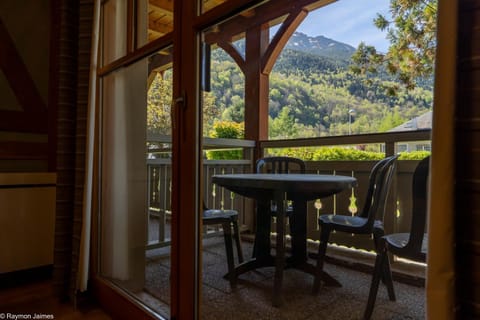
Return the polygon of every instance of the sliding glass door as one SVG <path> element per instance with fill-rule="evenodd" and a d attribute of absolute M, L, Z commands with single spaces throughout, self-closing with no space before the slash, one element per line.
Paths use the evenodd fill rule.
<path fill-rule="evenodd" d="M 210 198 L 211 190 L 210 175 L 205 173 L 207 152 L 204 148 L 204 138 L 212 138 L 211 133 L 220 118 L 211 86 L 210 49 L 219 47 L 219 40 L 212 38 L 220 22 L 239 15 L 237 9 L 259 1 L 205 1 L 137 0 L 108 0 L 101 2 L 101 39 L 98 75 L 100 88 L 98 114 L 98 168 L 99 188 L 96 274 L 102 286 L 112 289 L 107 300 L 127 302 L 111 304 L 115 315 L 124 316 L 130 305 L 135 305 L 137 312 L 164 318 L 195 319 L 208 310 L 209 306 L 201 303 L 209 293 L 202 277 L 202 269 L 208 271 L 202 252 L 205 234 L 202 223 L 203 203 L 218 207 Z M 242 166 L 248 168 L 250 161 L 240 147 Z M 227 266 L 223 250 L 218 257 L 221 264 Z M 214 275 L 224 284 L 229 284 L 219 273 Z M 221 235 L 221 228 L 216 228 L 213 236 Z M 238 108 L 245 103 L 236 98 Z"/>
<path fill-rule="evenodd" d="M 113 295 L 125 297 L 122 302 L 129 301 L 128 305 L 117 302 L 112 313 L 120 317 L 135 309 L 140 314 L 147 310 L 160 317 L 167 318 L 171 316 L 172 269 L 171 256 L 175 250 L 172 246 L 172 167 L 172 117 L 173 60 L 171 35 L 173 30 L 173 7 L 167 23 L 161 27 L 151 22 L 156 16 L 152 1 L 136 1 L 110 0 L 102 2 L 101 43 L 99 78 L 100 88 L 98 120 L 99 144 L 99 200 L 98 259 L 97 274 L 106 286 L 113 288 Z M 128 308 L 130 303 L 138 307 Z"/>

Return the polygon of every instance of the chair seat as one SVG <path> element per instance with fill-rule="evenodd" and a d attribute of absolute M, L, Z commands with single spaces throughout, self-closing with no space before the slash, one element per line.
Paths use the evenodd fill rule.
<path fill-rule="evenodd" d="M 326 215 L 321 215 L 319 218 L 319 223 L 324 224 L 334 224 L 340 226 L 347 226 L 358 227 L 364 225 L 367 219 L 361 217 L 355 216 L 339 215 L 330 214 Z"/>
<path fill-rule="evenodd" d="M 359 229 L 367 224 L 367 219 L 362 217 L 356 216 L 343 215 L 325 214 L 320 216 L 318 220 L 320 226 L 324 226 L 329 225 L 334 229 L 339 231 L 348 232 L 353 232 L 357 233 L 360 231 Z M 383 229 L 383 225 L 382 225 L 381 221 L 375 221 L 375 227 Z M 366 230 L 365 233 L 371 233 L 371 230 Z"/>
<path fill-rule="evenodd" d="M 238 211 L 232 210 L 208 209 L 204 203 L 203 207 L 204 209 L 202 213 L 202 223 L 205 225 L 215 225 L 220 224 L 222 225 L 228 268 L 228 272 L 226 276 L 229 279 L 231 288 L 235 288 L 237 279 L 234 270 L 234 257 L 232 243 L 232 237 L 235 239 L 239 264 L 243 262 L 243 254 L 242 252 L 240 236 L 238 224 Z"/>
<path fill-rule="evenodd" d="M 204 220 L 217 219 L 222 219 L 222 218 L 230 220 L 233 218 L 238 216 L 238 212 L 235 210 L 228 210 L 212 209 L 208 209 L 203 211 L 203 218 Z"/>
<path fill-rule="evenodd" d="M 392 234 L 385 236 L 384 237 L 385 241 L 391 246 L 393 246 L 397 248 L 403 248 L 407 245 L 409 241 L 410 235 L 409 233 L 395 233 L 397 234 Z M 428 246 L 428 235 L 425 233 L 423 237 L 421 249 L 421 253 L 425 255 L 426 255 Z"/>

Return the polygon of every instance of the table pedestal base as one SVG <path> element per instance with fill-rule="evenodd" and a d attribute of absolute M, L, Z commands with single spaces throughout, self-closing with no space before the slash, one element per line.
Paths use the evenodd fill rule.
<path fill-rule="evenodd" d="M 268 267 L 277 267 L 275 261 L 276 257 L 271 255 L 260 258 L 253 258 L 238 265 L 234 270 L 236 280 L 242 274 L 259 268 Z M 291 269 L 296 269 L 315 276 L 316 268 L 313 264 L 306 261 L 296 261 L 288 257 L 285 261 L 284 270 Z M 281 285 L 282 280 L 276 271 L 274 281 L 274 286 L 272 304 L 276 307 L 280 307 L 283 303 L 281 294 L 281 290 L 277 290 Z M 336 287 L 341 287 L 342 285 L 333 277 L 324 271 L 323 272 L 322 278 L 325 286 Z M 230 279 L 231 275 L 228 273 L 223 276 L 226 279 Z M 283 272 L 279 273 L 283 275 Z"/>

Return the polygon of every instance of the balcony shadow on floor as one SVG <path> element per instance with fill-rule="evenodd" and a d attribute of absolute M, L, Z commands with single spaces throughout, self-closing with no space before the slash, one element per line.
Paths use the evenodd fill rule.
<path fill-rule="evenodd" d="M 284 270 L 283 291 L 284 305 L 278 309 L 271 305 L 273 285 L 274 267 L 247 272 L 239 277 L 237 288 L 232 290 L 223 276 L 227 270 L 224 245 L 222 236 L 204 239 L 202 262 L 202 319 L 208 320 L 225 319 L 284 319 L 323 319 L 327 320 L 342 319 L 361 319 L 366 304 L 371 278 L 369 274 L 327 263 L 324 269 L 342 283 L 341 288 L 323 287 L 317 297 L 311 294 L 313 276 L 294 269 Z M 394 302 L 389 301 L 385 287 L 381 285 L 372 319 L 384 320 L 389 319 L 424 319 L 425 303 L 424 288 L 412 286 L 402 283 L 394 282 L 398 301 Z M 167 249 L 159 249 L 150 253 L 147 260 L 146 281 L 145 290 L 159 300 L 168 305 L 170 301 L 169 275 L 170 263 Z M 251 256 L 252 244 L 244 241 L 243 245 L 245 258 Z"/>

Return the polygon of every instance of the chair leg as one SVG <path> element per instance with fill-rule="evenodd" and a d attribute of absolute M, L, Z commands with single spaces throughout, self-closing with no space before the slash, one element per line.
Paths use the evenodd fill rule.
<path fill-rule="evenodd" d="M 324 260 L 326 253 L 327 246 L 330 233 L 330 229 L 328 229 L 324 227 L 322 227 L 320 238 L 319 250 L 318 251 L 317 263 L 315 272 L 314 281 L 312 292 L 314 295 L 318 294 L 320 287 L 322 279 L 323 271 Z"/>
<path fill-rule="evenodd" d="M 222 223 L 222 225 L 224 236 L 228 268 L 228 276 L 230 283 L 231 288 L 235 288 L 236 286 L 236 277 L 234 265 L 233 247 L 232 240 L 231 227 L 231 223 L 229 222 L 224 222 L 226 223 Z"/>
<path fill-rule="evenodd" d="M 371 285 L 368 298 L 367 305 L 365 310 L 363 319 L 366 320 L 370 319 L 371 315 L 372 315 L 378 290 L 379 283 L 383 275 L 384 266 L 386 255 L 386 251 L 387 250 L 383 249 L 378 251 L 373 272 Z"/>
<path fill-rule="evenodd" d="M 393 283 L 392 275 L 390 265 L 390 260 L 387 252 L 386 254 L 385 252 L 385 256 L 383 264 L 383 272 L 382 279 L 387 288 L 388 294 L 390 301 L 396 301 L 396 298 Z"/>
<path fill-rule="evenodd" d="M 238 224 L 237 220 L 233 220 L 232 223 L 233 227 L 233 231 L 236 244 L 238 260 L 239 260 L 239 263 L 242 263 L 244 261 L 243 257 L 243 253 L 241 245 L 239 230 Z"/>
<path fill-rule="evenodd" d="M 387 288 L 388 293 L 390 301 L 395 301 L 396 299 L 393 284 L 392 275 L 390 267 L 390 264 L 388 252 L 386 252 L 382 267 L 381 279 Z M 385 249 L 385 242 L 381 239 L 384 235 L 384 230 L 378 228 L 373 231 L 375 246 L 377 255 Z"/>

